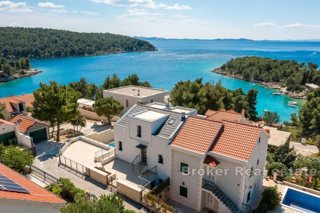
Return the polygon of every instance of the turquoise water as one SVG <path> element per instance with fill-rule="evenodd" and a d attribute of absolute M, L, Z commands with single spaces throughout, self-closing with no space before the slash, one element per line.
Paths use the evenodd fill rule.
<path fill-rule="evenodd" d="M 216 82 L 220 81 L 226 87 L 230 89 L 242 88 L 245 92 L 252 88 L 258 90 L 258 102 L 257 109 L 260 115 L 265 110 L 275 111 L 279 113 L 282 120 L 289 120 L 291 113 L 298 111 L 298 108 L 288 107 L 287 102 L 293 100 L 286 96 L 271 96 L 273 90 L 248 82 L 231 78 L 210 72 L 211 70 L 221 65 L 225 62 L 232 58 L 241 56 L 252 55 L 271 57 L 277 59 L 293 59 L 303 62 L 310 61 L 320 65 L 320 42 L 269 42 L 265 41 L 257 42 L 240 40 L 236 41 L 181 40 L 148 39 L 160 50 L 156 52 L 132 53 L 99 56 L 56 59 L 31 60 L 33 67 L 43 71 L 43 73 L 27 78 L 21 79 L 0 85 L 0 97 L 25 93 L 29 93 L 38 88 L 40 82 L 48 83 L 51 79 L 61 83 L 68 83 L 72 81 L 77 81 L 83 76 L 90 82 L 101 84 L 107 75 L 115 73 L 123 78 L 130 74 L 136 73 L 140 76 L 142 80 L 147 80 L 155 87 L 172 89 L 175 83 L 180 80 L 193 80 L 200 77 L 209 82 Z"/>

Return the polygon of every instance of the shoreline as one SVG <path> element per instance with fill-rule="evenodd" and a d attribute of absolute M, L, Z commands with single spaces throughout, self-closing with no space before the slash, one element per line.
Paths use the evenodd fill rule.
<path fill-rule="evenodd" d="M 287 91 L 287 88 L 280 85 L 280 84 L 273 82 L 267 82 L 253 81 L 249 81 L 242 78 L 241 76 L 229 74 L 228 72 L 224 71 L 223 72 L 220 68 L 216 68 L 211 71 L 211 72 L 219 74 L 233 78 L 250 82 L 258 84 L 266 88 L 279 90 L 282 95 L 286 95 L 292 98 L 297 99 L 306 99 L 307 91 L 305 90 L 301 92 L 293 92 Z"/>
<path fill-rule="evenodd" d="M 19 73 L 12 76 L 0 77 L 0 83 L 8 83 L 8 82 L 24 78 L 34 76 L 32 75 L 36 75 L 43 72 L 44 71 L 42 71 L 35 69 L 31 69 L 29 70 L 25 70 L 25 74 L 19 74 Z"/>

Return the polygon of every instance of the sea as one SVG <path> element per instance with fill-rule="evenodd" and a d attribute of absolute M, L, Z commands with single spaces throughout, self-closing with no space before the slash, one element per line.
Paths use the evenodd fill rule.
<path fill-rule="evenodd" d="M 121 78 L 124 78 L 130 74 L 137 74 L 141 80 L 150 82 L 153 87 L 171 90 L 178 81 L 193 80 L 198 78 L 202 78 L 204 82 L 210 82 L 214 83 L 219 82 L 228 89 L 234 89 L 241 88 L 245 91 L 255 88 L 258 92 L 257 110 L 260 116 L 266 111 L 275 111 L 280 115 L 281 121 L 289 121 L 291 113 L 298 113 L 303 103 L 303 100 L 296 100 L 284 95 L 272 95 L 276 90 L 266 88 L 254 83 L 232 78 L 211 72 L 212 70 L 220 66 L 224 63 L 233 58 L 245 56 L 258 56 L 276 59 L 296 60 L 302 63 L 312 62 L 320 66 L 320 41 L 256 41 L 244 39 L 233 40 L 229 39 L 206 40 L 147 38 L 141 38 L 150 42 L 157 47 L 158 51 L 150 52 L 142 52 L 113 54 L 97 56 L 77 57 L 46 59 L 35 59 L 30 61 L 33 68 L 43 71 L 41 74 L 5 83 L 0 83 L 0 97 L 30 93 L 39 88 L 40 82 L 47 83 L 51 81 L 56 81 L 61 84 L 66 84 L 84 78 L 89 82 L 101 85 L 106 77 L 115 73 Z M 298 107 L 288 106 L 288 101 L 298 101 Z"/>

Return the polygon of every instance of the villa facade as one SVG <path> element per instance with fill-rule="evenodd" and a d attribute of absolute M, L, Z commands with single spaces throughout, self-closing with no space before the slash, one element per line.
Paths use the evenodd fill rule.
<path fill-rule="evenodd" d="M 115 147 L 115 154 L 117 158 L 130 163 L 135 171 L 141 175 L 156 167 L 156 178 L 149 181 L 160 182 L 170 177 L 170 199 L 183 204 L 197 211 L 207 210 L 224 213 L 231 212 L 246 212 L 251 210 L 262 190 L 263 171 L 266 159 L 268 139 L 269 135 L 261 127 L 233 121 L 220 121 L 210 120 L 205 116 L 197 115 L 197 110 L 179 107 L 168 108 L 165 104 L 154 103 L 146 105 L 135 105 L 114 125 Z"/>
<path fill-rule="evenodd" d="M 192 115 L 196 115 L 197 111 L 193 109 L 179 107 L 169 108 L 164 104 L 158 103 L 153 103 L 145 106 L 139 105 L 134 105 L 114 126 L 115 149 L 116 157 L 132 164 L 137 173 L 143 173 L 151 169 L 156 167 L 158 177 L 160 181 L 167 179 L 170 175 L 169 145 L 176 133 L 185 121 L 186 116 Z"/>

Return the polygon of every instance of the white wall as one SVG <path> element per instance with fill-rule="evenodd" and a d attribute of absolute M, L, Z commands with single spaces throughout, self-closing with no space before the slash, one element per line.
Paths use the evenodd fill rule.
<path fill-rule="evenodd" d="M 32 148 L 32 142 L 33 142 L 32 138 L 27 135 L 21 134 L 23 133 L 17 133 L 19 134 L 15 136 L 17 136 L 18 144 L 22 145 L 29 148 Z"/>
<path fill-rule="evenodd" d="M 251 194 L 250 199 L 248 204 L 250 205 L 254 205 L 254 204 L 257 200 L 256 199 L 261 192 L 262 194 L 262 189 L 263 189 L 262 185 L 263 177 L 264 166 L 266 161 L 268 142 L 268 136 L 263 129 L 260 134 L 260 139 L 261 137 L 260 143 L 257 141 L 254 148 L 249 160 L 247 164 L 248 169 L 252 168 L 257 171 L 261 171 L 262 172 L 260 175 L 256 174 L 250 177 L 246 176 L 245 182 L 245 186 L 243 200 L 244 203 L 247 203 L 247 196 L 250 190 L 251 190 Z M 259 158 L 259 163 L 257 166 L 257 162 Z"/>
<path fill-rule="evenodd" d="M 138 145 L 142 143 L 147 146 L 147 160 L 148 168 L 150 169 L 155 166 L 157 166 L 157 171 L 159 178 L 165 180 L 169 175 L 169 167 L 170 163 L 169 156 L 169 140 L 161 137 L 151 135 L 151 123 L 146 122 L 135 119 L 129 119 L 129 126 L 130 128 L 117 125 L 114 126 L 114 131 L 115 147 L 116 157 L 125 161 L 131 163 L 136 156 L 141 154 L 141 150 L 136 147 Z M 137 125 L 142 125 L 142 138 L 136 137 Z M 158 163 L 158 156 L 159 154 L 163 156 L 163 164 Z M 122 143 L 122 151 L 119 150 L 119 141 L 123 142 Z"/>
<path fill-rule="evenodd" d="M 157 136 L 152 136 L 151 146 L 147 148 L 147 152 L 148 164 L 150 168 L 156 166 L 157 166 L 157 173 L 160 179 L 164 180 L 168 178 L 170 174 L 170 167 L 169 169 L 170 163 L 169 146 L 169 142 L 167 139 L 161 138 Z M 163 164 L 159 163 L 158 162 L 158 155 L 162 155 L 163 159 Z"/>
<path fill-rule="evenodd" d="M 242 165 L 241 164 L 231 160 L 219 158 L 219 157 L 215 156 L 215 157 L 220 163 L 217 169 L 221 169 L 221 170 L 226 172 L 225 174 L 219 175 L 215 175 L 215 182 L 218 187 L 240 208 L 242 204 L 241 204 L 240 200 L 241 198 L 240 194 L 242 184 L 241 183 L 243 177 L 240 175 L 238 175 L 234 172 L 236 171 L 236 167 L 242 167 Z"/>
<path fill-rule="evenodd" d="M 0 125 L 0 135 L 3 134 L 15 131 L 15 127 L 12 123 L 12 125 L 5 123 L 4 123 Z"/>
<path fill-rule="evenodd" d="M 0 202 L 0 212 L 7 213 L 56 213 L 60 213 L 60 208 L 64 205 L 62 204 L 52 204 L 36 202 L 24 201 L 13 200 L 5 199 L 1 199 Z"/>
<path fill-rule="evenodd" d="M 127 118 L 128 122 L 129 136 L 130 138 L 134 139 L 148 143 L 151 141 L 152 127 L 151 123 L 141 120 L 129 117 Z M 137 133 L 138 125 L 142 126 L 141 127 L 141 137 L 137 137 Z"/>
<path fill-rule="evenodd" d="M 197 172 L 193 175 L 183 175 L 180 171 L 180 161 L 188 164 L 190 169 L 197 169 L 202 168 L 203 156 L 199 155 L 186 151 L 182 151 L 177 148 L 171 146 L 170 149 L 171 162 L 170 170 L 171 174 L 170 183 L 170 198 L 185 205 L 198 211 L 200 211 L 202 206 L 202 177 Z M 180 186 L 184 186 L 188 188 L 188 199 L 180 195 Z"/>

